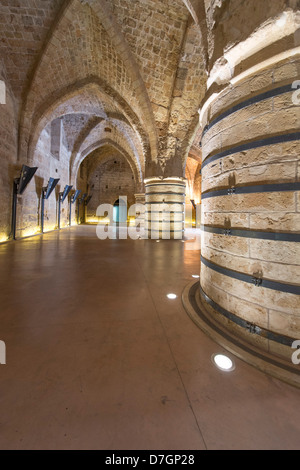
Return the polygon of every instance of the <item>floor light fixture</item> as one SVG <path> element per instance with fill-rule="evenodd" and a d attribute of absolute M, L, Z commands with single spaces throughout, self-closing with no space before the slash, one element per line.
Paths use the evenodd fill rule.
<path fill-rule="evenodd" d="M 233 371 L 235 368 L 234 362 L 227 356 L 223 354 L 215 354 L 212 356 L 212 360 L 215 366 L 219 369 L 223 371 L 228 372 Z"/>

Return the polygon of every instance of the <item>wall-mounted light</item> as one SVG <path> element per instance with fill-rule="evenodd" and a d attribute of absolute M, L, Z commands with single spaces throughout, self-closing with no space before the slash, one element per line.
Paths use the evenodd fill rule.
<path fill-rule="evenodd" d="M 64 191 L 59 193 L 58 208 L 58 229 L 60 229 L 61 210 L 61 206 L 62 204 L 68 196 L 73 186 L 67 185 L 66 185 L 64 189 Z"/>
<path fill-rule="evenodd" d="M 47 187 L 43 188 L 43 191 L 44 199 L 49 199 L 50 196 L 54 190 L 60 180 L 61 179 L 58 179 L 50 178 L 48 183 Z"/>
<path fill-rule="evenodd" d="M 194 208 L 195 210 L 196 208 L 196 206 L 195 201 L 196 200 L 192 199 L 190 201 Z"/>
<path fill-rule="evenodd" d="M 87 206 L 91 200 L 92 199 L 92 195 L 90 195 L 86 198 L 85 203 L 86 207 Z"/>
<path fill-rule="evenodd" d="M 14 180 L 17 184 L 17 194 L 21 196 L 24 192 L 27 186 L 33 177 L 36 172 L 38 168 L 36 167 L 29 167 L 25 165 L 23 165 L 21 172 L 20 178 Z"/>
<path fill-rule="evenodd" d="M 72 206 L 76 201 L 81 193 L 81 190 L 76 190 L 74 194 L 70 197 L 70 201 L 69 218 L 69 226 L 73 225 L 72 224 L 71 222 L 72 220 Z"/>
<path fill-rule="evenodd" d="M 76 190 L 74 194 L 74 196 L 73 194 L 70 200 L 72 204 L 74 204 L 78 198 L 81 193 L 81 190 Z"/>
<path fill-rule="evenodd" d="M 41 214 L 41 230 L 43 234 L 44 232 L 44 212 L 45 200 L 49 199 L 50 196 L 54 190 L 60 180 L 61 179 L 58 179 L 50 178 L 47 186 L 42 188 L 42 195 Z"/>
<path fill-rule="evenodd" d="M 36 167 L 29 167 L 23 164 L 21 171 L 20 177 L 14 179 L 13 190 L 13 199 L 12 212 L 11 235 L 15 241 L 16 238 L 16 225 L 17 203 L 17 196 L 23 194 L 26 188 L 32 179 L 38 168 Z"/>
<path fill-rule="evenodd" d="M 66 185 L 63 192 L 59 193 L 60 198 L 62 203 L 63 203 L 68 196 L 71 191 L 73 187 L 74 186 Z"/>

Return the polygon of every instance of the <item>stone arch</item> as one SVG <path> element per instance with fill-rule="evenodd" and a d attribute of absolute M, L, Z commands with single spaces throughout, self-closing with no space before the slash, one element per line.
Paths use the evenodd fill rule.
<path fill-rule="evenodd" d="M 124 150 L 127 154 L 132 156 L 132 160 L 139 176 L 139 180 L 142 181 L 144 169 L 144 161 L 141 143 L 139 142 L 135 133 L 127 123 L 122 124 L 127 127 L 124 129 L 120 123 L 120 121 L 110 120 L 108 121 L 104 120 L 98 124 L 89 132 L 83 133 L 82 138 L 78 141 L 74 147 L 71 158 L 70 167 L 70 175 L 71 179 L 74 178 L 74 168 L 77 168 L 78 164 L 85 149 L 91 147 L 96 142 L 107 140 L 114 143 Z M 108 124 L 111 131 L 109 138 L 105 130 L 105 128 Z M 130 130 L 133 131 L 131 135 L 129 134 Z M 118 126 L 119 123 L 121 127 Z"/>
<path fill-rule="evenodd" d="M 28 144 L 26 147 L 26 137 L 23 135 L 24 144 L 27 151 L 26 159 L 29 163 L 32 160 L 35 147 L 41 132 L 49 122 L 63 114 L 63 105 L 66 105 L 69 99 L 79 95 L 89 87 L 94 87 L 95 91 L 100 93 L 100 97 L 108 100 L 108 105 L 111 106 L 112 99 L 114 99 L 119 109 L 123 111 L 127 119 L 139 135 L 142 143 L 145 159 L 150 158 L 150 150 L 148 137 L 141 125 L 138 118 L 134 112 L 120 95 L 116 92 L 107 84 L 97 77 L 93 77 L 73 84 L 71 87 L 58 91 L 56 95 L 49 97 L 46 101 L 40 108 L 33 118 L 33 120 L 28 138 Z M 99 117 L 105 117 L 105 111 L 99 107 Z"/>
<path fill-rule="evenodd" d="M 81 154 L 81 156 L 74 165 L 72 170 L 71 181 L 76 181 L 80 165 L 84 160 L 86 158 L 95 150 L 105 146 L 110 146 L 119 152 L 125 159 L 129 165 L 131 169 L 134 176 L 136 187 L 141 187 L 143 183 L 142 178 L 142 174 L 138 170 L 136 165 L 134 161 L 127 151 L 120 146 L 120 145 L 108 138 L 107 139 L 103 139 L 92 144 L 84 150 Z"/>
<path fill-rule="evenodd" d="M 185 172 L 186 164 L 189 153 L 193 145 L 198 144 L 200 145 L 200 139 L 199 135 L 201 130 L 201 126 L 199 120 L 199 115 L 197 114 L 193 120 L 185 138 L 182 143 L 181 147 L 182 151 L 182 156 L 183 172 Z M 199 139 L 199 142 L 197 142 L 197 139 Z"/>
<path fill-rule="evenodd" d="M 80 77 L 80 81 L 90 81 L 91 77 L 103 85 L 112 98 L 123 102 L 122 111 L 128 114 L 128 119 L 141 133 L 145 152 L 150 159 L 156 156 L 156 130 L 151 105 L 144 82 L 141 78 L 137 65 L 133 63 L 134 58 L 130 56 L 128 46 L 125 51 L 119 40 L 118 31 L 112 31 L 108 12 L 103 8 L 96 12 L 91 2 L 71 0 L 61 10 L 54 25 L 50 29 L 46 43 L 43 47 L 34 69 L 31 73 L 31 79 L 27 86 L 26 97 L 21 113 L 19 147 L 19 158 L 25 158 L 29 159 L 33 149 L 28 149 L 32 140 L 32 123 L 36 123 L 48 102 L 58 95 L 53 83 L 60 82 L 60 89 L 65 90 L 73 88 L 75 83 L 74 78 Z M 81 68 L 78 61 L 71 68 L 72 74 L 62 73 L 58 74 L 56 66 L 60 62 L 63 68 L 73 58 L 67 46 L 67 60 L 63 62 L 63 52 L 60 39 L 63 33 L 72 39 L 71 45 L 76 43 L 72 18 L 78 23 L 77 28 L 81 36 L 85 37 L 89 25 L 97 30 L 101 28 L 101 37 L 103 41 L 95 41 L 92 29 L 87 40 L 91 42 L 91 46 L 99 47 L 98 57 L 105 57 L 105 72 L 99 59 L 94 67 L 94 60 L 87 60 L 83 55 Z M 49 82 L 50 86 L 49 95 L 45 94 L 45 70 L 50 70 Z M 113 75 L 113 81 L 108 79 L 108 72 L 111 68 Z M 120 65 L 123 74 L 119 80 L 117 71 Z M 113 58 L 106 51 L 112 48 Z M 107 86 L 110 82 L 113 86 Z M 117 34 L 118 40 L 114 39 Z M 81 55 L 84 50 L 80 50 Z"/>
<path fill-rule="evenodd" d="M 208 39 L 207 20 L 207 16 L 206 11 L 205 4 L 204 0 L 182 0 L 185 5 L 189 11 L 193 19 L 199 30 L 199 31 L 203 45 L 206 68 L 208 65 Z"/>
<path fill-rule="evenodd" d="M 145 120 L 145 124 L 149 130 L 149 144 L 151 151 L 152 159 L 156 159 L 158 151 L 158 139 L 155 121 L 152 107 L 146 87 L 135 58 L 129 46 L 115 20 L 110 10 L 110 6 L 109 2 L 99 2 L 96 0 L 85 0 L 87 2 L 98 17 L 106 29 L 115 48 L 123 59 L 127 69 L 131 71 L 136 94 L 141 104 L 142 113 Z"/>

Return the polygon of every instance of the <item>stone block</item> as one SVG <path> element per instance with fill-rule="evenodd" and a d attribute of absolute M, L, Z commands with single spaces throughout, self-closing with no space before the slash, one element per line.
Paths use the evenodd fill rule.
<path fill-rule="evenodd" d="M 217 287 L 221 285 L 224 291 L 239 298 L 244 301 L 255 304 L 267 309 L 273 309 L 279 311 L 296 315 L 300 314 L 299 296 L 274 290 L 256 286 L 246 282 L 240 281 L 219 273 L 201 264 L 201 286 L 202 284 L 202 279 L 207 278 L 206 283 L 211 284 Z M 248 321 L 252 321 L 250 317 Z"/>
<path fill-rule="evenodd" d="M 206 232 L 202 232 L 202 236 L 204 244 L 212 248 L 218 249 L 220 251 L 239 255 L 245 257 L 249 257 L 249 240 L 244 238 L 238 237 L 233 237 Z"/>
<path fill-rule="evenodd" d="M 216 226 L 225 227 L 230 221 L 230 226 L 237 228 L 249 228 L 249 219 L 250 215 L 243 213 L 236 213 L 230 212 L 226 213 L 204 212 L 203 216 L 202 221 L 204 225 L 212 225 Z"/>
<path fill-rule="evenodd" d="M 285 335 L 289 336 L 294 339 L 299 339 L 300 323 L 300 315 L 296 315 L 288 314 L 274 310 L 269 310 L 269 326 L 270 330 L 274 331 L 280 334 L 280 333 L 284 332 Z"/>
<path fill-rule="evenodd" d="M 253 275 L 259 272 L 263 278 L 289 284 L 300 284 L 300 270 L 298 265 L 289 265 L 278 262 L 247 258 L 242 256 L 242 255 L 230 253 L 211 246 L 204 241 L 201 250 L 203 256 L 207 259 L 216 264 L 235 271 L 244 273 L 249 275 Z"/>
<path fill-rule="evenodd" d="M 272 193 L 237 194 L 230 196 L 229 195 L 216 197 L 207 198 L 202 200 L 203 210 L 207 212 L 233 212 L 237 211 L 240 213 L 273 212 L 295 212 L 296 207 L 295 198 L 295 192 L 275 193 Z"/>
<path fill-rule="evenodd" d="M 293 242 L 274 241 L 268 240 L 250 239 L 250 248 L 251 258 L 274 262 L 283 263 L 287 265 L 293 265 L 298 266 L 300 272 L 300 248 L 299 243 Z"/>
<path fill-rule="evenodd" d="M 293 213 L 279 212 L 277 213 L 272 212 L 268 213 L 258 213 L 250 215 L 250 229 L 255 230 L 272 231 L 295 232 L 300 232 L 300 213 Z"/>

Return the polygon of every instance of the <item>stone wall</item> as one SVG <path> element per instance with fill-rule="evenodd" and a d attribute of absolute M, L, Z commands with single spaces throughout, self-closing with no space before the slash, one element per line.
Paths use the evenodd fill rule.
<path fill-rule="evenodd" d="M 45 201 L 45 220 L 44 227 L 45 231 L 56 229 L 58 216 L 58 194 L 64 190 L 65 186 L 69 184 L 69 167 L 70 153 L 66 147 L 66 140 L 63 134 L 60 140 L 61 143 L 59 152 L 54 156 L 51 151 L 51 131 L 53 128 L 50 123 L 42 132 L 38 141 L 34 156 L 30 166 L 39 168 L 22 196 L 18 196 L 17 238 L 40 232 L 41 222 L 41 204 L 42 188 L 47 186 L 50 177 L 60 180 L 55 190 L 51 195 L 49 199 Z M 69 222 L 69 208 L 68 199 L 66 199 L 61 208 L 61 227 L 67 226 Z M 60 131 L 64 134 L 63 125 Z M 75 222 L 75 216 L 73 213 L 73 222 Z"/>
<path fill-rule="evenodd" d="M 201 176 L 200 172 L 201 168 L 201 163 L 200 163 L 192 158 L 188 158 L 186 165 L 185 177 L 187 180 L 186 201 L 187 205 L 191 199 L 194 199 L 196 204 L 201 204 Z"/>
<path fill-rule="evenodd" d="M 82 175 L 81 181 L 78 187 L 88 188 L 89 194 L 93 196 L 87 208 L 87 220 L 95 218 L 97 209 L 100 204 L 113 204 L 118 200 L 120 196 L 127 196 L 129 206 L 135 204 L 135 197 L 136 185 L 133 173 L 125 158 L 112 149 L 103 150 L 99 149 L 94 152 L 83 162 L 81 171 L 78 172 Z"/>
<path fill-rule="evenodd" d="M 20 166 L 17 162 L 17 121 L 14 96 L 7 81 L 5 71 L 1 67 L 1 62 L 0 65 L 0 79 L 5 85 L 5 99 L 0 105 L 0 185 L 0 241 L 5 241 L 8 237 L 10 232 L 11 216 L 13 181 L 19 174 Z"/>

